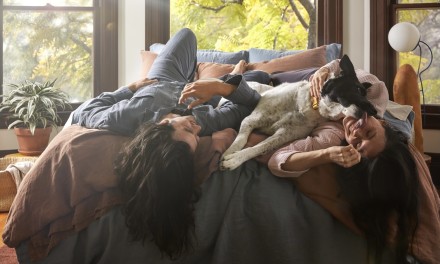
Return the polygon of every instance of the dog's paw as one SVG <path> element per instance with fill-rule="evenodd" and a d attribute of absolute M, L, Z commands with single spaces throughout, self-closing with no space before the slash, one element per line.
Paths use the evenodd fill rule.
<path fill-rule="evenodd" d="M 242 159 L 242 155 L 240 155 L 240 152 L 235 152 L 235 153 L 223 155 L 221 160 L 219 168 L 223 171 L 229 170 L 233 170 L 237 168 L 243 163 L 247 160 L 245 160 Z"/>

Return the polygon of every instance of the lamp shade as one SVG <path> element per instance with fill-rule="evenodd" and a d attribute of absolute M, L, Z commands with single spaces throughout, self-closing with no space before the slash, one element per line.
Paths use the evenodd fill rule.
<path fill-rule="evenodd" d="M 417 27 L 411 23 L 407 22 L 402 22 L 393 26 L 390 30 L 388 35 L 388 39 L 389 43 L 393 49 L 399 52 L 406 52 L 414 50 L 417 46 L 420 40 L 420 33 Z"/>

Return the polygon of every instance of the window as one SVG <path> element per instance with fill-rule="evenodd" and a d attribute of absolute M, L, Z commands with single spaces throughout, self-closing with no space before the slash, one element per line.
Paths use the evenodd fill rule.
<path fill-rule="evenodd" d="M 117 0 L 3 0 L 0 7 L 1 11 L 3 53 L 1 57 L 2 76 L 0 76 L 2 84 L 15 83 L 20 83 L 27 79 L 43 82 L 56 79 L 55 85 L 69 94 L 71 102 L 74 107 L 104 91 L 114 91 L 117 87 Z M 0 94 L 9 93 L 7 85 L 0 88 Z M 0 122 L 0 128 L 5 128 L 5 122 Z"/>
<path fill-rule="evenodd" d="M 420 57 L 417 49 L 412 53 L 401 53 L 397 54 L 390 46 L 387 38 L 388 32 L 393 25 L 400 22 L 410 22 L 417 26 L 421 34 L 421 40 L 425 42 L 430 46 L 435 58 L 440 56 L 440 41 L 438 31 L 440 27 L 440 3 L 436 0 L 395 0 L 389 1 L 375 0 L 371 0 L 371 52 L 371 71 L 385 82 L 392 96 L 392 82 L 398 67 L 405 63 L 411 64 L 417 72 Z M 423 72 L 422 76 L 425 98 L 425 103 L 423 117 L 423 127 L 429 129 L 440 129 L 440 62 L 436 59 L 434 59 L 431 65 L 427 71 Z M 422 43 L 421 63 L 420 70 L 422 71 L 429 64 L 430 56 L 429 50 Z"/>
<path fill-rule="evenodd" d="M 312 34 L 313 38 L 306 43 L 312 47 L 328 44 L 333 42 L 342 44 L 342 0 L 320 0 L 312 1 L 308 0 L 294 1 L 289 1 L 268 1 L 274 3 L 284 3 L 284 5 L 278 4 L 279 9 L 285 8 L 289 15 L 293 16 L 293 10 L 290 2 L 296 3 L 295 7 L 307 17 L 304 7 L 307 6 L 308 10 L 314 9 L 316 16 L 315 26 L 316 34 Z M 170 0 L 146 0 L 146 20 L 145 24 L 146 30 L 146 50 L 152 44 L 157 42 L 164 43 L 169 39 L 170 33 Z M 235 4 L 234 8 L 239 9 L 246 1 L 234 0 L 232 1 L 218 1 L 218 3 L 228 3 L 229 6 Z M 281 45 L 274 45 L 274 41 L 268 44 L 277 49 L 282 49 Z M 202 1 L 187 1 L 193 5 L 202 3 Z M 313 19 L 308 22 L 313 25 Z M 302 41 L 303 46 L 307 41 Z M 260 47 L 266 47 L 264 43 Z M 303 25 L 298 25 L 298 27 L 303 27 Z M 216 7 L 221 8 L 221 6 Z"/>
<path fill-rule="evenodd" d="M 279 50 L 298 50 L 316 47 L 316 7 L 309 1 L 290 1 L 284 0 L 274 1 L 270 0 L 252 1 L 220 1 L 216 2 L 200 0 L 196 1 L 178 0 L 170 0 L 171 36 L 184 26 L 192 29 L 197 37 L 199 49 L 212 49 L 224 51 L 233 51 L 246 50 L 250 48 L 257 48 Z"/>
<path fill-rule="evenodd" d="M 440 106 L 440 60 L 431 60 L 431 51 L 434 58 L 438 58 L 440 55 L 440 49 L 438 33 L 437 31 L 440 29 L 440 6 L 429 8 L 413 7 L 404 3 L 410 1 L 398 1 L 402 4 L 395 5 L 395 12 L 392 13 L 395 15 L 395 23 L 404 22 L 409 22 L 415 25 L 420 30 L 422 44 L 411 53 L 397 53 L 397 67 L 398 67 L 404 64 L 411 64 L 417 72 L 417 68 L 422 73 L 421 77 L 423 84 L 424 96 L 425 102 L 420 102 L 427 104 Z M 422 1 L 413 1 L 417 3 Z"/>

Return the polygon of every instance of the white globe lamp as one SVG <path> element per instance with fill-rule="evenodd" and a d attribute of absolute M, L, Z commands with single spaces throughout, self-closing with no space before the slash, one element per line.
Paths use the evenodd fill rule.
<path fill-rule="evenodd" d="M 414 50 L 419 44 L 420 38 L 420 33 L 418 29 L 414 24 L 407 22 L 402 22 L 393 26 L 390 30 L 388 35 L 388 39 L 389 43 L 393 49 L 399 52 L 406 52 Z"/>

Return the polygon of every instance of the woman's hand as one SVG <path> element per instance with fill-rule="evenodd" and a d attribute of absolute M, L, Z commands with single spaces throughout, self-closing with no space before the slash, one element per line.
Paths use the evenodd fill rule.
<path fill-rule="evenodd" d="M 139 80 L 128 85 L 127 87 L 133 92 L 135 92 L 140 88 L 151 84 L 157 82 L 157 80 L 153 79 L 153 80 L 146 78 Z"/>
<path fill-rule="evenodd" d="M 325 82 L 329 77 L 330 73 L 328 68 L 326 67 L 322 67 L 316 71 L 311 77 L 309 81 L 311 82 L 310 94 L 311 96 L 319 99 L 321 95 L 321 91 L 323 86 Z"/>
<path fill-rule="evenodd" d="M 360 153 L 351 145 L 347 145 L 349 146 L 336 146 L 328 148 L 327 151 L 328 151 L 330 160 L 335 163 L 343 167 L 348 168 L 353 166 L 360 162 L 361 158 L 361 157 Z"/>
<path fill-rule="evenodd" d="M 188 107 L 189 109 L 193 108 L 198 105 L 202 104 L 210 100 L 214 95 L 226 96 L 230 95 L 234 90 L 235 86 L 221 82 L 220 80 L 214 79 L 208 80 L 199 80 L 195 82 L 188 83 L 183 90 L 179 99 L 179 103 L 183 103 L 187 98 L 193 97 L 197 99 L 190 103 Z"/>

